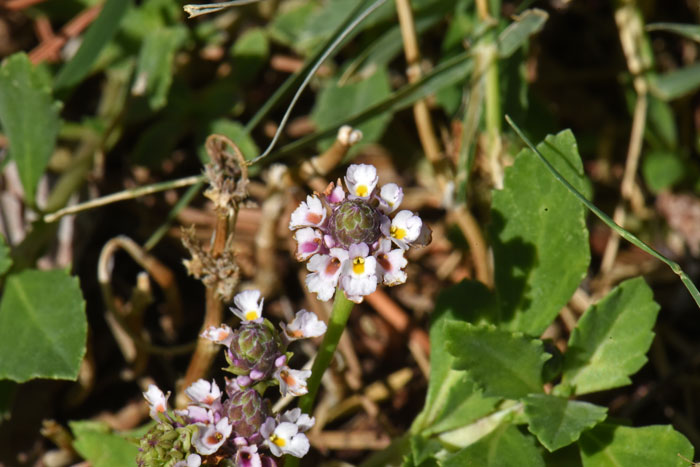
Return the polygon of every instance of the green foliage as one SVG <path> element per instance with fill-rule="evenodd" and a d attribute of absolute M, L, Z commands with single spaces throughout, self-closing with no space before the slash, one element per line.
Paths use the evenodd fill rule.
<path fill-rule="evenodd" d="M 4 274 L 9 270 L 12 265 L 12 259 L 10 255 L 10 249 L 7 245 L 3 236 L 0 233 L 0 277 Z"/>
<path fill-rule="evenodd" d="M 531 9 L 525 11 L 514 20 L 501 34 L 498 41 L 498 50 L 500 58 L 506 58 L 513 54 L 516 50 L 526 43 L 529 37 L 542 29 L 549 16 L 544 10 L 538 9 Z"/>
<path fill-rule="evenodd" d="M 592 430 L 583 433 L 579 442 L 581 455 L 584 467 L 624 467 L 628 466 L 641 467 L 688 467 L 688 462 L 682 459 L 679 454 L 689 459 L 693 459 L 694 451 L 693 447 L 685 437 L 670 426 L 650 426 L 637 428 L 608 424 L 601 424 Z"/>
<path fill-rule="evenodd" d="M 524 400 L 524 412 L 528 422 L 528 428 L 549 451 L 555 451 L 578 440 L 582 432 L 595 426 L 606 418 L 607 409 L 590 403 L 570 400 L 546 394 L 530 394 Z"/>
<path fill-rule="evenodd" d="M 686 173 L 686 167 L 676 153 L 669 151 L 651 151 L 644 156 L 642 167 L 642 172 L 645 182 L 650 190 L 657 193 L 665 189 L 669 189 L 682 180 Z"/>
<path fill-rule="evenodd" d="M 30 205 L 34 204 L 36 188 L 52 154 L 60 125 L 59 114 L 60 104 L 52 99 L 50 84 L 46 76 L 31 64 L 25 53 L 17 53 L 5 60 L 0 71 L 0 123 L 9 141 L 11 157 L 16 163 L 25 194 L 25 199 Z"/>
<path fill-rule="evenodd" d="M 60 270 L 45 271 L 27 270 L 18 274 L 8 276 L 0 305 L 0 353 L 3 357 L 0 363 L 0 379 L 5 378 L 20 382 L 35 378 L 66 379 L 76 379 L 86 347 L 87 324 L 85 314 L 85 305 L 77 278 L 71 277 L 67 272 Z"/>
<path fill-rule="evenodd" d="M 239 82 L 246 83 L 252 80 L 265 64 L 269 54 L 269 43 L 267 35 L 262 28 L 251 28 L 240 36 L 231 48 L 231 54 L 233 58 L 233 74 Z"/>
<path fill-rule="evenodd" d="M 141 434 L 136 432 L 123 435 L 115 433 L 103 422 L 83 421 L 74 421 L 69 424 L 75 438 L 73 445 L 77 452 L 95 467 L 118 467 L 135 465 L 135 459 L 138 453 L 138 444 L 131 440 L 136 438 Z"/>
<path fill-rule="evenodd" d="M 514 333 L 489 327 L 478 327 L 462 322 L 451 322 L 446 325 L 447 350 L 455 357 L 455 368 L 468 371 L 469 375 L 484 388 L 484 393 L 488 395 L 516 399 L 531 393 L 542 393 L 542 372 L 544 363 L 550 356 L 544 352 L 542 341 L 530 338 L 519 333 Z"/>
<path fill-rule="evenodd" d="M 111 40 L 117 31 L 121 21 L 131 4 L 131 0 L 107 0 L 104 5 L 98 17 L 91 25 L 85 34 L 80 47 L 73 58 L 61 68 L 54 81 L 54 88 L 58 90 L 76 85 L 87 76 L 101 51 Z"/>
<path fill-rule="evenodd" d="M 493 247 L 496 288 L 501 302 L 503 327 L 539 336 L 569 299 L 586 273 L 590 258 L 584 208 L 575 197 L 556 181 L 531 151 L 523 150 L 516 158 L 513 166 L 506 170 L 503 190 L 494 190 L 489 233 Z M 571 131 L 564 131 L 555 136 L 550 136 L 536 147 L 576 188 L 590 196 L 590 188 L 585 178 L 575 139 Z"/>
<path fill-rule="evenodd" d="M 447 467 L 544 467 L 544 462 L 541 455 L 535 445 L 535 440 L 530 436 L 522 434 L 514 425 L 504 425 L 481 440 L 459 451 L 446 459 L 441 465 Z"/>
<path fill-rule="evenodd" d="M 694 24 L 672 23 L 653 23 L 646 26 L 647 31 L 665 31 L 675 33 L 697 42 L 700 42 L 700 26 Z"/>
<path fill-rule="evenodd" d="M 571 335 L 565 355 L 564 370 L 561 385 L 572 389 L 574 394 L 584 394 L 622 386 L 630 383 L 629 375 L 635 374 L 647 360 L 645 355 L 653 339 L 654 334 L 652 330 L 660 307 L 653 301 L 653 294 L 642 278 L 626 280 L 613 290 L 601 301 L 586 311 Z"/>
<path fill-rule="evenodd" d="M 689 94 L 700 88 L 700 63 L 696 63 L 688 66 L 671 71 L 657 77 L 652 83 L 652 90 L 659 99 L 670 101 Z"/>
<path fill-rule="evenodd" d="M 239 147 L 246 160 L 250 160 L 261 153 L 255 142 L 240 123 L 226 119 L 218 119 L 210 123 L 202 133 L 202 139 L 198 151 L 200 159 L 203 163 L 207 163 L 209 158 L 204 145 L 207 136 L 211 134 L 220 134 L 226 136 Z"/>

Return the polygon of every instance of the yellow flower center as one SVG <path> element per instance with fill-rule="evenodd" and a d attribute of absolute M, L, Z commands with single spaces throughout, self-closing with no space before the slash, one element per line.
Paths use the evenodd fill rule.
<path fill-rule="evenodd" d="M 286 444 L 286 440 L 274 434 L 273 433 L 270 437 L 270 441 L 276 445 L 280 447 L 284 447 Z"/>
<path fill-rule="evenodd" d="M 250 310 L 252 311 L 247 311 L 245 314 L 245 319 L 250 321 L 254 320 L 258 318 L 258 314 L 257 310 Z"/>
<path fill-rule="evenodd" d="M 366 197 L 368 194 L 368 187 L 365 185 L 360 185 L 356 187 L 356 195 L 362 197 Z"/>
<path fill-rule="evenodd" d="M 358 257 L 358 258 L 353 259 L 353 264 L 352 268 L 354 273 L 360 275 L 358 274 L 363 274 L 365 269 L 365 264 L 364 266 L 365 261 L 364 258 L 362 258 Z"/>
<path fill-rule="evenodd" d="M 405 237 L 406 233 L 407 233 L 406 230 L 396 226 L 392 225 L 390 228 L 390 232 L 392 236 L 393 237 L 399 240 L 400 240 Z"/>

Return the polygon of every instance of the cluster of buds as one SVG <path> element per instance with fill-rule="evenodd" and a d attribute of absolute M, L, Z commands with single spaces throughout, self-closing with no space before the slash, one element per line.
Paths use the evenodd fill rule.
<path fill-rule="evenodd" d="M 295 254 L 298 261 L 308 261 L 307 268 L 310 272 L 306 278 L 306 287 L 323 301 L 330 300 L 337 286 L 343 290 L 347 298 L 357 303 L 362 302 L 363 298 L 375 291 L 378 284 L 392 286 L 404 283 L 407 277 L 404 269 L 408 263 L 403 253 L 411 246 L 425 246 L 430 240 L 430 230 L 417 215 L 408 210 L 397 211 L 403 198 L 403 190 L 396 184 L 390 183 L 378 188 L 378 176 L 374 166 L 362 164 L 349 166 L 345 176 L 346 193 L 339 179 L 337 184 L 331 183 L 324 192 L 308 196 L 292 214 L 289 228 L 293 230 L 297 246 Z"/>
<path fill-rule="evenodd" d="M 299 311 L 291 323 L 281 325 L 281 333 L 262 314 L 263 301 L 258 290 L 247 290 L 235 296 L 232 312 L 242 320 L 240 326 L 235 330 L 228 326 L 212 327 L 203 332 L 202 337 L 224 346 L 229 367 L 223 369 L 236 376 L 226 379 L 225 390 L 221 390 L 215 381 L 198 380 L 184 391 L 192 403 L 184 410 L 168 410 L 167 400 L 170 394 L 164 394 L 156 385 L 150 385 L 144 396 L 150 407 L 150 415 L 158 423 L 141 439 L 137 464 L 141 466 L 194 467 L 202 465 L 232 465 L 250 467 L 276 466 L 275 458 L 287 454 L 302 458 L 309 451 L 309 441 L 304 433 L 313 426 L 315 420 L 297 409 L 274 415 L 264 393 L 269 386 L 278 386 L 282 395 L 300 396 L 307 392 L 306 381 L 311 371 L 290 369 L 287 363 L 292 355 L 287 349 L 289 343 L 298 339 L 321 336 L 326 330 L 326 325 L 313 314 L 305 310 Z"/>

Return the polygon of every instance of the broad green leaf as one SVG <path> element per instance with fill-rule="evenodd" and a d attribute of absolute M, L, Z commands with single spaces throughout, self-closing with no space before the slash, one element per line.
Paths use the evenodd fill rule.
<path fill-rule="evenodd" d="M 481 322 L 482 317 L 494 316 L 497 306 L 494 295 L 482 284 L 475 281 L 464 281 L 442 291 L 437 299 L 435 309 L 431 317 L 430 335 L 431 347 L 431 359 L 429 383 L 425 406 L 421 413 L 414 421 L 412 432 L 421 432 L 425 434 L 444 432 L 467 424 L 485 415 L 494 408 L 499 399 L 484 397 L 483 393 L 468 376 L 466 371 L 453 369 L 454 357 L 448 353 L 445 331 L 446 323 L 457 321 Z"/>
<path fill-rule="evenodd" d="M 494 191 L 489 232 L 495 261 L 495 288 L 500 294 L 503 327 L 538 337 L 557 315 L 585 276 L 590 259 L 587 228 L 585 222 L 585 208 L 568 190 L 552 177 L 542 162 L 529 150 L 523 150 L 516 158 L 514 164 L 505 171 L 504 189 Z M 553 136 L 549 136 L 537 147 L 555 168 L 580 191 L 590 197 L 590 189 L 584 174 L 575 139 L 571 131 L 567 130 Z"/>
<path fill-rule="evenodd" d="M 90 71 L 100 52 L 114 36 L 125 13 L 132 2 L 129 0 L 107 0 L 96 20 L 92 23 L 83 37 L 81 45 L 73 58 L 62 67 L 55 79 L 54 84 L 56 90 L 72 86 L 80 82 Z"/>
<path fill-rule="evenodd" d="M 647 360 L 645 355 L 651 345 L 654 334 L 652 330 L 660 307 L 653 300 L 653 293 L 642 278 L 634 278 L 624 282 L 610 292 L 606 297 L 586 311 L 571 334 L 564 358 L 564 369 L 561 386 L 571 388 L 574 394 L 584 394 L 619 387 L 630 383 L 629 377 L 641 368 Z"/>
<path fill-rule="evenodd" d="M 59 116 L 60 104 L 52 99 L 50 86 L 45 76 L 34 67 L 24 53 L 17 53 L 5 60 L 0 70 L 0 123 L 9 141 L 9 149 L 10 155 L 16 163 L 25 194 L 25 200 L 29 205 L 34 204 L 34 197 L 38 182 L 44 171 L 52 154 L 60 125 Z"/>
<path fill-rule="evenodd" d="M 298 4 L 290 4 L 290 8 L 285 8 L 268 24 L 268 33 L 271 39 L 282 44 L 293 48 L 298 52 L 303 54 L 307 53 L 311 47 L 321 39 L 313 31 L 309 30 L 306 26 L 314 12 L 318 9 L 318 1 L 311 1 Z M 345 2 L 346 7 L 347 5 L 352 2 Z"/>
<path fill-rule="evenodd" d="M 526 42 L 530 36 L 540 31 L 548 18 L 548 12 L 537 8 L 527 10 L 515 17 L 515 21 L 508 26 L 499 36 L 498 45 L 499 56 L 502 58 L 507 58 Z"/>
<path fill-rule="evenodd" d="M 520 333 L 515 333 L 490 327 L 478 327 L 462 322 L 447 322 L 446 327 L 447 350 L 455 359 L 454 368 L 461 370 L 467 370 L 469 375 L 474 381 L 483 386 L 485 395 L 513 399 L 517 399 L 531 393 L 543 393 L 542 371 L 544 363 L 551 356 L 544 351 L 542 341 L 525 336 Z"/>
<path fill-rule="evenodd" d="M 321 131 L 334 126 L 335 122 L 341 121 L 349 115 L 352 115 L 391 95 L 391 91 L 386 70 L 380 69 L 369 77 L 361 81 L 340 86 L 335 82 L 330 82 L 319 93 L 311 117 Z M 377 141 L 382 135 L 392 114 L 386 112 L 377 115 L 356 127 L 363 132 L 363 143 L 369 143 Z M 330 146 L 336 138 L 333 137 L 319 143 L 321 151 Z"/>
<path fill-rule="evenodd" d="M 137 438 L 132 435 L 122 435 L 112 432 L 106 423 L 90 421 L 71 421 L 69 425 L 75 437 L 73 446 L 79 454 L 89 461 L 93 467 L 112 467 L 135 466 L 135 460 L 138 453 L 138 443 L 127 438 Z"/>
<path fill-rule="evenodd" d="M 685 165 L 678 155 L 672 152 L 663 150 L 651 151 L 644 156 L 642 167 L 642 171 L 645 182 L 650 190 L 656 193 L 662 190 L 670 188 L 680 181 L 685 177 L 687 170 Z"/>
<path fill-rule="evenodd" d="M 673 109 L 669 103 L 661 100 L 649 94 L 648 99 L 648 114 L 647 119 L 648 123 L 645 128 L 645 136 L 648 140 L 651 146 L 656 149 L 663 149 L 672 150 L 678 148 L 678 132 Z"/>
<path fill-rule="evenodd" d="M 544 462 L 541 455 L 536 446 L 534 438 L 523 434 L 513 425 L 506 424 L 474 444 L 464 448 L 446 459 L 440 466 L 447 467 L 544 467 Z"/>
<path fill-rule="evenodd" d="M 689 467 L 687 462 L 681 458 L 679 454 L 689 459 L 693 459 L 694 449 L 690 442 L 680 433 L 674 430 L 672 426 L 659 425 L 636 428 L 603 423 L 589 431 L 583 433 L 578 443 L 584 467 Z"/>
<path fill-rule="evenodd" d="M 0 361 L 0 379 L 6 378 L 19 382 L 23 382 L 33 378 L 76 379 L 86 347 L 87 323 L 85 313 L 85 305 L 77 278 L 72 277 L 64 270 L 41 271 L 26 270 L 8 277 L 0 305 L 0 353 L 3 357 Z"/>
<path fill-rule="evenodd" d="M 528 424 L 528 428 L 550 452 L 557 450 L 578 440 L 582 432 L 595 426 L 606 418 L 607 408 L 585 402 L 571 400 L 546 394 L 530 394 L 524 400 L 524 411 Z"/>
<path fill-rule="evenodd" d="M 700 87 L 700 63 L 696 63 L 658 76 L 655 80 L 651 81 L 651 89 L 659 98 L 667 101 L 678 98 L 693 92 Z"/>
<path fill-rule="evenodd" d="M 139 53 L 137 67 L 135 73 L 135 82 L 132 88 L 132 94 L 147 96 L 149 106 L 151 110 L 157 110 L 165 106 L 172 81 L 173 73 L 173 64 L 176 51 L 180 48 L 187 36 L 187 29 L 181 25 L 150 30 L 145 37 Z"/>
<path fill-rule="evenodd" d="M 410 440 L 411 454 L 409 462 L 404 462 L 403 467 L 413 466 L 418 467 L 437 467 L 438 465 L 435 455 L 444 449 L 441 444 L 436 438 L 429 438 L 422 436 L 413 436 Z"/>
<path fill-rule="evenodd" d="M 700 43 L 700 25 L 694 24 L 672 23 L 653 23 L 646 26 L 646 31 L 665 31 L 675 33 Z"/>
<path fill-rule="evenodd" d="M 263 29 L 259 28 L 251 28 L 239 37 L 231 48 L 233 74 L 238 82 L 247 83 L 254 78 L 264 65 L 269 55 L 269 44 L 267 35 Z"/>
<path fill-rule="evenodd" d="M 13 263 L 11 257 L 10 253 L 10 249 L 5 242 L 4 238 L 0 233 L 0 277 L 4 274 L 9 270 Z"/>

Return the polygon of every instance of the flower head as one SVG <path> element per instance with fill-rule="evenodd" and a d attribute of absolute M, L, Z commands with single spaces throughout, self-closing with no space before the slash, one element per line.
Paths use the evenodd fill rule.
<path fill-rule="evenodd" d="M 397 211 L 403 199 L 403 189 L 392 182 L 377 189 L 378 178 L 376 169 L 369 164 L 349 165 L 344 179 L 348 194 L 344 191 L 338 179 L 338 185 L 330 184 L 324 192 L 309 196 L 292 214 L 290 229 L 295 231 L 294 237 L 297 241 L 296 258 L 301 261 L 307 261 L 307 268 L 310 272 L 306 278 L 307 289 L 323 301 L 331 300 L 337 287 L 344 291 L 347 298 L 359 303 L 381 283 L 391 286 L 406 282 L 404 251 L 411 247 L 425 246 L 430 240 L 430 229 L 424 224 L 419 216 L 407 210 Z"/>
<path fill-rule="evenodd" d="M 150 384 L 147 391 L 143 393 L 143 395 L 147 402 L 150 408 L 149 414 L 155 421 L 159 422 L 161 421 L 160 414 L 165 414 L 167 411 L 167 401 L 170 395 L 170 392 L 166 396 L 155 384 Z"/>
<path fill-rule="evenodd" d="M 279 457 L 285 454 L 290 454 L 296 457 L 302 457 L 308 452 L 310 445 L 308 439 L 304 434 L 299 432 L 299 428 L 296 424 L 289 422 L 280 422 L 279 424 L 272 418 L 268 418 L 261 428 L 261 433 L 265 440 L 266 444 L 274 455 Z"/>
<path fill-rule="evenodd" d="M 192 438 L 192 443 L 196 450 L 199 454 L 208 455 L 215 453 L 221 447 L 231 434 L 232 430 L 232 425 L 228 423 L 228 418 L 224 417 L 215 425 L 211 424 L 207 425 L 203 424 L 196 424 L 199 428 Z"/>
<path fill-rule="evenodd" d="M 185 394 L 194 402 L 205 407 L 210 407 L 220 402 L 220 400 L 222 393 L 215 381 L 210 382 L 203 379 L 200 379 L 191 385 L 185 390 Z"/>

